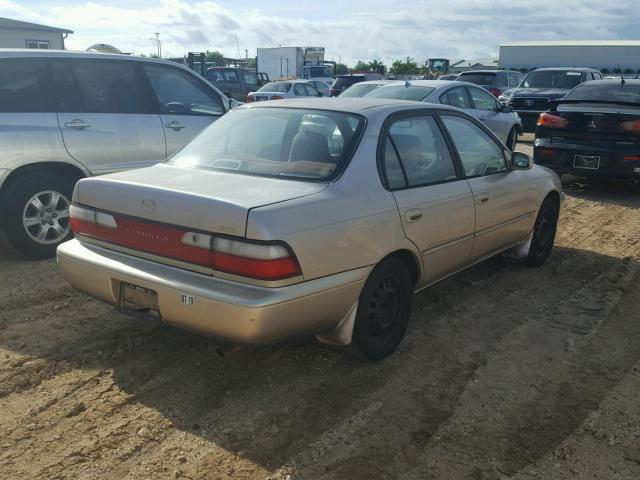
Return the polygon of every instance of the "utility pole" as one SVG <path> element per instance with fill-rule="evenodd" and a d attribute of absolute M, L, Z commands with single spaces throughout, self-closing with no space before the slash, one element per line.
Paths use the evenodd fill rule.
<path fill-rule="evenodd" d="M 161 42 L 159 39 L 160 32 L 154 32 L 155 36 L 155 39 L 157 48 L 157 52 L 158 58 L 162 58 Z M 152 38 L 151 38 L 152 40 L 154 39 Z"/>

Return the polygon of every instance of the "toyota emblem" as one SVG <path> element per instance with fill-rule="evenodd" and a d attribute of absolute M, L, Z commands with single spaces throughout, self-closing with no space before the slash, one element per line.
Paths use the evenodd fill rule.
<path fill-rule="evenodd" d="M 525 105 L 528 106 L 532 106 L 534 105 L 534 101 L 532 99 L 528 99 L 525 101 Z"/>
<path fill-rule="evenodd" d="M 141 202 L 142 210 L 147 213 L 152 213 L 156 210 L 156 206 L 154 201 L 150 199 L 145 199 Z"/>

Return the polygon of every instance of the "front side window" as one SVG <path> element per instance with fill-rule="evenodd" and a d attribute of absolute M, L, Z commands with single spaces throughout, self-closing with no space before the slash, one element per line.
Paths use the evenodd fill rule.
<path fill-rule="evenodd" d="M 443 104 L 450 105 L 459 108 L 466 109 L 470 109 L 471 107 L 468 97 L 465 91 L 464 87 L 456 87 L 448 90 L 442 95 L 440 97 L 440 102 Z"/>
<path fill-rule="evenodd" d="M 0 112 L 53 112 L 53 106 L 50 96 L 50 89 L 47 82 L 47 66 L 45 60 L 35 59 L 1 59 L 0 64 Z"/>
<path fill-rule="evenodd" d="M 117 113 L 132 114 L 149 113 L 149 108 L 143 94 L 133 62 L 106 61 L 92 60 L 51 61 L 57 109 L 61 112 L 88 113 Z"/>
<path fill-rule="evenodd" d="M 332 178 L 350 159 L 364 126 L 364 121 L 360 116 L 329 111 L 271 107 L 232 110 L 209 127 L 171 159 L 170 163 L 181 166 L 281 178 L 324 181 Z"/>
<path fill-rule="evenodd" d="M 293 91 L 293 93 L 297 96 L 307 96 L 309 95 L 305 85 L 300 83 L 296 83 L 298 84 L 294 84 Z"/>
<path fill-rule="evenodd" d="M 221 115 L 225 113 L 221 98 L 215 92 L 207 90 L 197 79 L 187 72 L 174 68 L 157 65 L 150 65 L 146 64 L 144 69 L 149 79 L 159 105 L 161 113 L 168 114 L 191 115 Z"/>
<path fill-rule="evenodd" d="M 451 115 L 442 115 L 443 121 L 457 149 L 466 177 L 477 177 L 507 171 L 508 167 L 503 150 L 495 141 L 480 128 L 465 118 Z"/>
<path fill-rule="evenodd" d="M 389 188 L 394 189 L 419 186 L 455 180 L 457 177 L 453 161 L 445 140 L 433 117 L 427 116 L 399 120 L 390 125 L 385 146 L 383 167 Z"/>
<path fill-rule="evenodd" d="M 493 96 L 489 93 L 485 91 L 478 88 L 468 88 L 473 101 L 475 109 L 489 111 L 494 111 L 494 112 L 498 110 L 498 105 Z"/>
<path fill-rule="evenodd" d="M 249 72 L 242 72 L 243 79 L 245 84 L 250 87 L 257 87 L 258 84 L 256 76 Z"/>

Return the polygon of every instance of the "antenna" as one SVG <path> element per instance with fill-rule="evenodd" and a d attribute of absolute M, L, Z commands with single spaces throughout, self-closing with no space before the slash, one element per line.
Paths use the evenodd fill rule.
<path fill-rule="evenodd" d="M 625 81 L 623 74 L 623 72 L 619 64 L 618 65 L 618 69 L 620 70 L 621 80 L 621 87 L 624 86 L 626 82 Z"/>

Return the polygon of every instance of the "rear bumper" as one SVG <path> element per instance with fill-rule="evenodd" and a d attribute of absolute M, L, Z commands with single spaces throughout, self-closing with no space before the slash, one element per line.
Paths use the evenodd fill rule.
<path fill-rule="evenodd" d="M 553 142 L 547 138 L 535 139 L 534 148 L 534 163 L 550 168 L 559 174 L 569 173 L 579 176 L 589 176 L 611 178 L 635 178 L 640 179 L 640 161 L 624 161 L 624 155 L 640 155 L 640 147 L 636 145 L 628 145 L 604 144 L 600 146 L 579 144 Z M 574 168 L 575 155 L 600 156 L 600 164 L 598 169 Z"/>
<path fill-rule="evenodd" d="M 177 327 L 241 343 L 269 343 L 292 337 L 332 331 L 357 300 L 371 268 L 366 267 L 283 287 L 271 288 L 244 284 L 188 271 L 87 244 L 74 239 L 59 246 L 57 253 L 59 268 L 63 277 L 76 288 L 96 298 L 116 306 L 120 303 L 120 287 L 123 282 L 155 291 L 160 315 L 162 320 Z M 193 305 L 187 305 L 181 301 L 184 294 L 193 295 Z"/>

